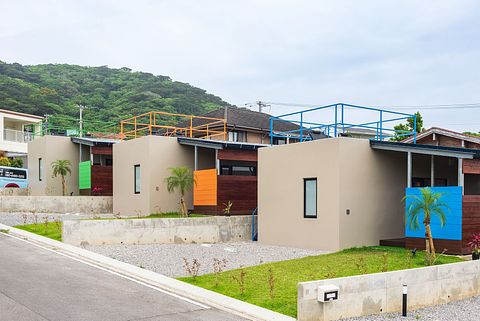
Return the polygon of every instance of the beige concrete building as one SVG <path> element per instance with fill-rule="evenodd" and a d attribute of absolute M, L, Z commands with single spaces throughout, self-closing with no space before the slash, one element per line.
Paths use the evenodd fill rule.
<path fill-rule="evenodd" d="M 165 180 L 170 174 L 169 168 L 183 166 L 194 167 L 194 156 L 192 152 L 192 147 L 180 145 L 175 137 L 156 136 L 150 135 L 119 143 L 113 146 L 114 163 L 113 168 L 113 212 L 125 215 L 148 215 L 155 212 L 169 212 L 178 211 L 180 195 L 176 193 L 168 193 L 166 187 Z M 189 192 L 186 199 L 188 209 L 192 207 L 192 196 Z"/>
<path fill-rule="evenodd" d="M 407 177 L 406 155 L 387 151 L 377 151 L 372 149 L 368 140 L 342 137 L 259 149 L 258 190 L 259 205 L 258 214 L 258 239 L 260 243 L 327 250 L 334 251 L 355 246 L 377 245 L 380 239 L 400 238 L 404 236 L 404 211 L 400 201 L 404 195 Z"/>
<path fill-rule="evenodd" d="M 51 164 L 58 160 L 69 160 L 72 164 L 72 174 L 66 177 L 66 185 L 67 195 L 79 195 L 78 182 L 78 170 L 75 170 L 79 160 L 79 150 L 78 145 L 72 143 L 70 137 L 60 136 L 42 136 L 28 143 L 28 172 L 30 193 L 35 196 L 52 195 L 62 195 L 61 177 L 53 177 L 52 167 Z"/>

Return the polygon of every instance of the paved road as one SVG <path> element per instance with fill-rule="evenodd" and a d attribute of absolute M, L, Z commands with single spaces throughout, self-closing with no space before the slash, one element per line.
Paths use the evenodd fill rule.
<path fill-rule="evenodd" d="M 97 268 L 8 236 L 0 234 L 0 321 L 43 321 L 47 320 L 76 321 L 120 321 L 127 320 L 158 321 L 170 320 L 221 321 L 245 320 L 217 309 L 198 305 L 164 293 Z"/>

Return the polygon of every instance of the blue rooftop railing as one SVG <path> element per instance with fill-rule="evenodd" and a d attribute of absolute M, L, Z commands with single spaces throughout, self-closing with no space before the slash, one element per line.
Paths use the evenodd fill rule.
<path fill-rule="evenodd" d="M 345 133 L 350 128 L 360 128 L 375 130 L 374 140 L 383 140 L 394 136 L 401 137 L 403 136 L 408 137 L 413 136 L 414 143 L 416 143 L 416 115 L 381 109 L 340 103 L 317 107 L 278 116 L 272 116 L 270 119 L 270 144 L 273 144 L 274 138 L 281 138 L 286 139 L 293 138 L 297 139 L 301 142 L 310 140 L 312 139 L 311 132 L 320 132 L 329 137 L 337 137 Z M 374 119 L 365 123 L 351 123 L 345 121 L 345 111 L 349 109 L 362 110 L 374 113 Z M 327 122 L 323 123 L 312 121 L 306 121 L 306 117 L 317 111 L 331 111 L 331 115 L 326 117 Z M 276 131 L 274 127 L 277 121 L 293 123 L 298 125 L 298 129 L 283 131 Z M 394 129 L 394 124 L 413 118 L 413 131 Z"/>

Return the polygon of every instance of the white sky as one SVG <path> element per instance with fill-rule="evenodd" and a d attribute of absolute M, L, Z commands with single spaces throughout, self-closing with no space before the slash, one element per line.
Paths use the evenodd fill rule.
<path fill-rule="evenodd" d="M 382 106 L 480 103 L 480 1 L 455 0 L 415 1 L 303 1 L 299 0 L 229 1 L 172 1 L 122 0 L 101 1 L 0 0 L 0 60 L 25 64 L 54 63 L 68 63 L 93 66 L 128 67 L 133 69 L 163 75 L 203 88 L 238 106 L 258 100 L 310 104 L 328 104 L 341 101 L 359 105 Z M 480 131 L 480 109 L 422 110 L 426 127 L 435 125 L 457 130 Z M 282 106 L 272 106 L 271 113 L 276 115 L 299 109 Z"/>

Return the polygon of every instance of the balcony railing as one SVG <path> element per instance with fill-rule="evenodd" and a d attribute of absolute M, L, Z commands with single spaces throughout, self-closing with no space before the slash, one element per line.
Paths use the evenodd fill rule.
<path fill-rule="evenodd" d="M 27 143 L 33 140 L 34 138 L 34 133 L 27 132 L 10 129 L 4 129 L 4 132 L 3 137 L 4 141 L 8 141 L 22 143 Z"/>

